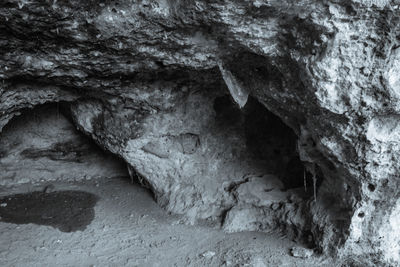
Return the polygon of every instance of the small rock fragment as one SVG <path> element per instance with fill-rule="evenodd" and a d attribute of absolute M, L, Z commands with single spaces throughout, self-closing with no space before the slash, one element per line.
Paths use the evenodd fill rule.
<path fill-rule="evenodd" d="M 223 266 L 231 266 L 232 264 L 232 262 L 228 260 L 227 260 L 223 262 Z"/>
<path fill-rule="evenodd" d="M 7 203 L 2 203 L 1 202 L 0 207 L 7 207 Z"/>
<path fill-rule="evenodd" d="M 291 254 L 293 257 L 300 258 L 308 258 L 312 256 L 313 254 L 313 250 L 301 247 L 295 247 L 291 248 Z"/>
<path fill-rule="evenodd" d="M 202 253 L 201 256 L 202 257 L 209 259 L 213 257 L 216 253 L 213 251 L 209 251 Z"/>

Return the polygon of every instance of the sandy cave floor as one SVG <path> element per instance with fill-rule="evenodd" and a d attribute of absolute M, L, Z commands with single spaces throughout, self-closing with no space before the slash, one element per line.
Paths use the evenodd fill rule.
<path fill-rule="evenodd" d="M 226 234 L 217 227 L 205 222 L 193 226 L 185 224 L 182 217 L 169 214 L 157 205 L 148 191 L 137 184 L 131 184 L 128 178 L 113 178 L 93 181 L 66 183 L 54 183 L 47 189 L 46 194 L 63 191 L 84 191 L 96 195 L 98 199 L 94 206 L 94 217 L 83 230 L 65 229 L 50 226 L 33 224 L 19 224 L 0 222 L 0 266 L 335 266 L 333 263 L 315 256 L 307 259 L 294 258 L 290 254 L 290 248 L 301 245 L 293 242 L 278 233 L 266 233 L 247 232 Z M 12 194 L 42 191 L 46 185 L 21 185 L 13 188 L 0 188 L 0 197 L 8 196 Z M 58 209 L 60 203 L 50 200 L 58 207 L 52 207 L 53 211 Z M 64 207 L 60 207 L 59 213 L 66 216 Z"/>

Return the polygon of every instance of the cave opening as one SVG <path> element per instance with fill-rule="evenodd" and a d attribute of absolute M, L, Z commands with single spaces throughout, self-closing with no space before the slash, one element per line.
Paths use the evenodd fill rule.
<path fill-rule="evenodd" d="M 214 100 L 214 109 L 217 115 L 217 120 L 221 121 L 225 127 L 231 125 L 236 125 L 242 128 L 242 134 L 246 141 L 247 148 L 253 158 L 263 165 L 265 169 L 278 177 L 284 185 L 285 190 L 304 187 L 313 187 L 313 175 L 304 165 L 300 159 L 297 147 L 298 138 L 292 129 L 288 126 L 277 116 L 271 112 L 255 98 L 250 96 L 245 106 L 241 110 L 229 95 L 224 96 L 218 97 Z M 322 173 L 318 167 L 316 167 L 317 177 L 317 188 L 322 183 L 323 177 Z M 313 190 L 308 190 L 309 193 Z"/>
<path fill-rule="evenodd" d="M 246 105 L 240 108 L 229 94 L 215 98 L 213 107 L 215 111 L 217 124 L 225 131 L 236 129 L 238 138 L 237 147 L 241 146 L 244 153 L 238 156 L 239 163 L 245 161 L 251 169 L 246 172 L 260 172 L 261 175 L 250 175 L 239 183 L 235 183 L 227 190 L 233 194 L 238 202 L 223 215 L 223 226 L 225 230 L 233 232 L 246 230 L 266 232 L 275 231 L 280 231 L 290 238 L 299 242 L 310 248 L 316 248 L 316 243 L 309 212 L 311 203 L 316 203 L 319 189 L 324 179 L 322 171 L 318 165 L 308 162 L 304 162 L 300 159 L 299 150 L 300 143 L 296 134 L 283 120 L 272 112 L 254 97 L 249 96 Z"/>
<path fill-rule="evenodd" d="M 65 208 L 71 211 L 71 215 L 79 219 L 80 223 L 74 225 L 71 220 L 55 216 L 50 212 L 55 210 L 54 205 L 47 208 L 46 203 L 56 197 L 71 199 L 68 188 L 59 188 L 54 192 L 45 192 L 49 184 L 62 182 L 80 183 L 84 181 L 96 181 L 105 178 L 119 177 L 125 180 L 125 186 L 117 181 L 114 186 L 126 187 L 131 180 L 147 192 L 147 201 L 157 199 L 156 193 L 146 189 L 147 177 L 140 177 L 135 168 L 116 156 L 102 149 L 89 137 L 76 129 L 75 123 L 69 112 L 69 103 L 63 102 L 43 105 L 22 111 L 20 116 L 14 118 L 4 129 L 0 139 L 1 149 L 0 163 L 5 171 L 1 173 L 1 185 L 6 186 L 31 183 L 38 183 L 44 185 L 44 189 L 39 187 L 23 196 L 19 193 L 11 195 L 2 192 L 2 196 L 14 199 L 14 204 L 10 202 L 9 208 L 15 208 L 10 212 L 3 208 L 4 221 L 12 222 L 14 212 L 18 212 L 22 208 L 24 203 L 38 201 L 42 204 L 44 214 L 49 214 L 55 221 L 34 217 L 38 214 L 27 214 L 27 217 L 19 218 L 15 223 L 35 223 L 52 226 L 64 232 L 84 230 L 94 217 L 93 206 L 87 207 L 83 205 L 81 210 L 85 210 L 90 218 L 82 217 L 80 213 L 73 213 L 73 209 Z M 231 225 L 235 231 L 268 231 L 268 227 L 286 227 L 281 220 L 289 220 L 281 215 L 286 212 L 285 203 L 295 195 L 304 201 L 312 198 L 312 190 L 304 191 L 304 181 L 309 187 L 313 185 L 312 176 L 305 168 L 299 157 L 297 149 L 297 137 L 293 130 L 251 95 L 243 108 L 239 108 L 229 95 L 223 93 L 213 99 L 212 106 L 215 116 L 212 128 L 214 132 L 206 133 L 211 136 L 214 134 L 223 136 L 217 138 L 222 153 L 235 150 L 235 140 L 239 141 L 241 148 L 229 158 L 228 166 L 222 174 L 230 174 L 230 164 L 235 165 L 243 160 L 248 161 L 246 167 L 250 174 L 253 166 L 256 173 L 260 171 L 267 176 L 245 178 L 238 183 L 231 179 L 231 196 L 238 197 L 236 205 L 239 217 L 243 217 L 242 212 L 252 200 L 252 195 L 248 201 L 246 190 L 254 190 L 261 184 L 261 202 L 275 203 L 273 211 L 262 206 L 253 205 L 253 211 L 259 214 L 251 224 L 242 224 L 243 228 L 234 228 L 235 214 L 224 212 L 222 218 L 224 224 L 228 224 L 227 216 L 232 218 Z M 273 176 L 280 180 L 277 190 L 265 187 L 275 183 L 273 178 L 266 185 L 262 179 L 269 179 Z M 199 149 L 182 155 L 196 162 Z M 117 192 L 113 192 L 112 199 L 126 198 Z M 223 142 L 226 133 L 232 142 Z M 167 160 L 153 155 L 158 162 Z M 69 201 L 74 205 L 79 208 L 80 202 Z M 201 134 L 198 138 L 200 147 L 200 140 L 204 140 Z M 297 235 L 309 235 L 305 232 Z M 142 202 L 145 206 L 150 204 Z M 89 194 L 86 199 L 91 199 Z M 293 231 L 298 231 L 295 226 Z M 132 191 L 138 190 L 132 187 Z M 58 210 L 62 211 L 62 205 Z M 91 202 L 94 206 L 96 201 Z M 232 205 L 227 202 L 226 206 Z M 289 213 L 293 210 L 287 209 Z"/>
<path fill-rule="evenodd" d="M 133 219 L 145 222 L 139 226 L 144 229 L 159 217 L 168 220 L 159 209 L 154 200 L 161 204 L 157 197 L 157 193 L 145 188 L 148 176 L 141 177 L 132 166 L 110 152 L 105 151 L 90 138 L 76 128 L 76 123 L 69 112 L 69 102 L 42 105 L 22 111 L 20 116 L 14 118 L 4 129 L 0 136 L 0 163 L 3 170 L 0 181 L 0 205 L 0 222 L 19 225 L 34 224 L 51 227 L 62 232 L 89 231 L 98 231 L 106 226 L 99 226 L 95 216 L 102 216 L 101 224 L 110 226 L 122 222 L 129 224 Z M 219 92 L 210 104 L 212 111 L 212 132 L 207 132 L 209 140 L 216 134 L 216 138 L 224 157 L 235 149 L 235 141 L 239 142 L 241 147 L 227 159 L 228 166 L 222 174 L 230 174 L 231 166 L 247 160 L 248 171 L 262 171 L 266 176 L 246 178 L 237 183 L 232 179 L 230 194 L 237 198 L 236 208 L 232 208 L 228 198 L 223 200 L 222 205 L 229 207 L 222 217 L 217 217 L 222 225 L 221 236 L 228 228 L 240 232 L 267 232 L 271 229 L 284 228 L 288 237 L 301 241 L 311 235 L 304 228 L 285 224 L 291 220 L 296 220 L 300 209 L 293 210 L 289 199 L 301 198 L 304 202 L 312 198 L 312 190 L 304 191 L 304 174 L 308 185 L 312 187 L 312 175 L 305 170 L 297 151 L 297 135 L 285 123 L 254 98 L 250 96 L 247 103 L 241 110 L 229 95 Z M 196 161 L 204 148 L 204 136 L 200 133 L 196 140 L 197 150 L 182 155 Z M 267 179 L 277 176 L 283 186 L 277 190 L 266 187 L 262 179 Z M 27 184 L 36 183 L 41 186 L 29 187 L 19 191 L 7 191 L 10 186 Z M 247 219 L 243 212 L 254 212 L 249 221 L 240 222 L 238 229 L 235 225 L 238 219 Z M 260 202 L 254 205 L 250 203 L 259 192 L 263 195 Z M 86 181 L 95 185 L 105 183 L 107 186 L 91 187 Z M 152 155 L 159 162 L 168 160 Z M 182 204 L 179 198 L 176 203 L 180 209 Z M 226 137 L 233 142 L 223 142 Z M 271 208 L 263 205 L 271 202 Z M 117 232 L 114 236 L 120 236 L 122 232 Z M 68 187 L 59 183 L 69 183 Z M 132 179 L 136 186 L 130 185 Z M 267 185 L 274 184 L 272 179 Z M 174 212 L 163 206 L 169 212 Z M 224 162 L 220 167 L 225 168 Z M 249 194 L 246 190 L 254 191 Z"/>
<path fill-rule="evenodd" d="M 154 197 L 150 191 L 142 187 L 137 177 L 122 159 L 101 147 L 90 138 L 78 130 L 73 123 L 68 102 L 39 104 L 33 108 L 20 110 L 18 115 L 11 119 L 0 134 L 0 222 L 18 225 L 32 224 L 50 226 L 62 232 L 69 232 L 84 231 L 94 221 L 96 204 L 102 197 L 97 191 L 104 190 L 107 194 L 108 183 L 115 183 L 115 187 L 123 187 L 130 188 L 135 192 L 139 187 L 148 198 L 154 203 Z M 93 185 L 99 189 L 93 191 Z M 127 193 L 121 197 L 126 197 Z"/>
<path fill-rule="evenodd" d="M 20 115 L 14 117 L 4 128 L 0 135 L 0 164 L 2 169 L 0 185 L 7 186 L 28 183 L 42 183 L 80 181 L 111 177 L 130 177 L 125 162 L 120 158 L 98 146 L 94 141 L 81 132 L 77 130 L 70 115 L 69 102 L 58 102 L 39 105 L 31 109 L 20 110 Z"/>

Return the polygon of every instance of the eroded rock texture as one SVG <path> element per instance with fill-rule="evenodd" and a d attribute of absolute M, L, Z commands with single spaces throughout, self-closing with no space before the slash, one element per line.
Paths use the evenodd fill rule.
<path fill-rule="evenodd" d="M 159 203 L 171 211 L 186 214 L 189 220 L 200 218 L 222 218 L 226 230 L 267 230 L 278 226 L 298 235 L 310 233 L 321 252 L 342 256 L 362 265 L 397 265 L 400 259 L 400 223 L 398 143 L 399 99 L 399 5 L 391 0 L 303 0 L 299 1 L 249 0 L 178 1 L 166 0 L 64 1 L 7 0 L 0 2 L 0 79 L 0 128 L 22 109 L 49 102 L 67 101 L 71 103 L 71 111 L 76 125 L 106 149 L 124 158 L 130 166 L 132 175 L 136 175 L 153 190 Z M 275 114 L 292 130 L 277 125 Z M 304 172 L 307 191 L 301 189 Z M 281 144 L 275 136 L 286 138 L 287 143 Z"/>

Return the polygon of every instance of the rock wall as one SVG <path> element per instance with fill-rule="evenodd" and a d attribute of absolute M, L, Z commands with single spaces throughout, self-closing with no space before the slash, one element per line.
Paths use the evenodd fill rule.
<path fill-rule="evenodd" d="M 276 115 L 297 134 L 299 156 L 313 183 L 319 185 L 316 196 L 285 203 L 295 203 L 304 216 L 291 215 L 284 221 L 300 230 L 309 230 L 321 251 L 350 258 L 355 263 L 396 265 L 400 259 L 399 213 L 397 124 L 399 111 L 399 23 L 399 4 L 389 0 L 309 0 L 293 1 L 257 0 L 171 1 L 167 0 L 117 1 L 47 1 L 5 0 L 0 3 L 0 79 L 0 129 L 23 108 L 47 102 L 69 101 L 76 124 L 102 146 L 121 156 L 142 176 L 144 182 L 155 192 L 159 202 L 172 211 L 188 214 L 188 218 L 206 218 L 219 216 L 242 196 L 242 191 L 250 191 L 242 181 L 259 183 L 258 177 L 273 171 L 266 165 L 256 166 L 239 132 L 245 126 L 234 117 L 224 118 L 220 126 L 213 104 L 216 99 L 229 92 L 238 106 L 245 108 L 250 96 Z M 260 183 L 272 192 L 283 187 L 265 177 Z M 270 218 L 269 208 L 246 212 L 258 217 Z M 234 222 L 231 212 L 226 220 Z M 246 172 L 254 176 L 242 179 Z"/>

